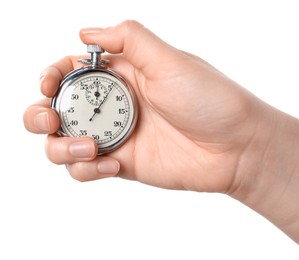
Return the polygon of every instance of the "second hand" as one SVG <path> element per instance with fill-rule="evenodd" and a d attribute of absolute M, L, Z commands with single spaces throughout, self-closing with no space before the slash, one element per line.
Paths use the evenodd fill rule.
<path fill-rule="evenodd" d="M 92 121 L 95 116 L 95 115 L 100 113 L 100 109 L 102 105 L 103 105 L 111 91 L 113 86 L 113 82 L 110 86 L 109 91 L 105 97 L 104 97 L 102 101 L 98 107 L 94 109 L 94 113 L 90 119 L 88 120 L 91 121 Z"/>

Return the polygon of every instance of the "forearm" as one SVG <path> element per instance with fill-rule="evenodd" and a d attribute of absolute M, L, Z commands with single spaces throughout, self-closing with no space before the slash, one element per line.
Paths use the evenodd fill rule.
<path fill-rule="evenodd" d="M 274 109 L 267 107 L 266 117 L 258 128 L 258 137 L 254 139 L 244 153 L 247 158 L 243 166 L 247 164 L 247 169 L 242 168 L 244 182 L 240 182 L 239 189 L 231 195 L 265 217 L 299 244 L 299 120 Z"/>

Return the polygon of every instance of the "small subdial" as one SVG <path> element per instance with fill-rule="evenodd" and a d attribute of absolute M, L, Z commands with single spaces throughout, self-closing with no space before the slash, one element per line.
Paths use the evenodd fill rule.
<path fill-rule="evenodd" d="M 85 95 L 87 100 L 91 105 L 98 106 L 100 105 L 108 92 L 108 91 L 107 87 L 100 83 L 100 82 L 96 80 L 86 88 L 86 90 Z"/>

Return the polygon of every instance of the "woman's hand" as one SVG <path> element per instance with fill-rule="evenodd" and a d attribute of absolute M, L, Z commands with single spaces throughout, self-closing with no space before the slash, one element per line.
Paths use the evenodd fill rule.
<path fill-rule="evenodd" d="M 24 112 L 24 123 L 27 129 L 34 133 L 48 134 L 46 145 L 46 152 L 50 161 L 57 164 L 66 164 L 70 175 L 80 181 L 96 180 L 105 177 L 117 176 L 164 188 L 227 193 L 263 215 L 298 242 L 299 238 L 299 198 L 298 194 L 299 170 L 297 159 L 299 155 L 299 127 L 298 120 L 286 115 L 261 101 L 200 58 L 176 49 L 164 42 L 138 22 L 127 21 L 117 26 L 105 29 L 91 28 L 81 30 L 80 35 L 83 42 L 87 44 L 96 43 L 114 55 L 108 55 L 111 67 L 127 78 L 136 91 L 139 107 L 139 117 L 137 126 L 132 136 L 121 148 L 105 156 L 97 156 L 97 146 L 91 138 L 81 138 L 59 137 L 56 133 L 60 124 L 58 116 L 50 107 L 50 99 L 56 92 L 63 77 L 72 70 L 80 66 L 77 61 L 80 57 L 67 57 L 49 67 L 41 74 L 41 91 L 47 98 L 31 106 Z"/>
<path fill-rule="evenodd" d="M 59 117 L 49 106 L 49 99 L 45 99 L 27 109 L 24 116 L 24 123 L 30 132 L 49 134 L 46 146 L 47 155 L 52 162 L 59 164 L 67 164 L 70 173 L 75 179 L 86 181 L 114 175 L 165 188 L 204 191 L 230 192 L 236 189 L 240 159 L 248 144 L 255 136 L 257 128 L 263 118 L 263 106 L 260 101 L 200 58 L 176 49 L 167 44 L 137 22 L 127 21 L 115 27 L 106 29 L 92 28 L 81 30 L 80 35 L 84 44 L 97 43 L 109 52 L 117 55 L 108 57 L 113 68 L 128 79 L 136 91 L 140 110 L 138 125 L 133 135 L 125 145 L 108 156 L 96 157 L 96 144 L 89 138 L 72 138 L 58 137 L 55 133 L 59 127 Z M 45 96 L 52 97 L 56 92 L 60 82 L 66 74 L 80 65 L 76 62 L 79 57 L 66 57 L 43 71 L 40 89 Z"/>

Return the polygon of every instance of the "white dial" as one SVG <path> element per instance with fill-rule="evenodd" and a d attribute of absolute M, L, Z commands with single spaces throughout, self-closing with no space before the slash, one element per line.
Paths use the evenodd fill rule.
<path fill-rule="evenodd" d="M 63 134 L 74 137 L 89 136 L 93 138 L 98 145 L 99 149 L 99 154 L 115 149 L 125 141 L 130 134 L 136 122 L 136 107 L 134 103 L 134 96 L 124 80 L 117 74 L 108 70 L 90 70 L 82 73 L 73 78 L 72 77 L 63 84 L 52 106 L 54 106 L 58 112 L 61 120 L 61 129 Z"/>

